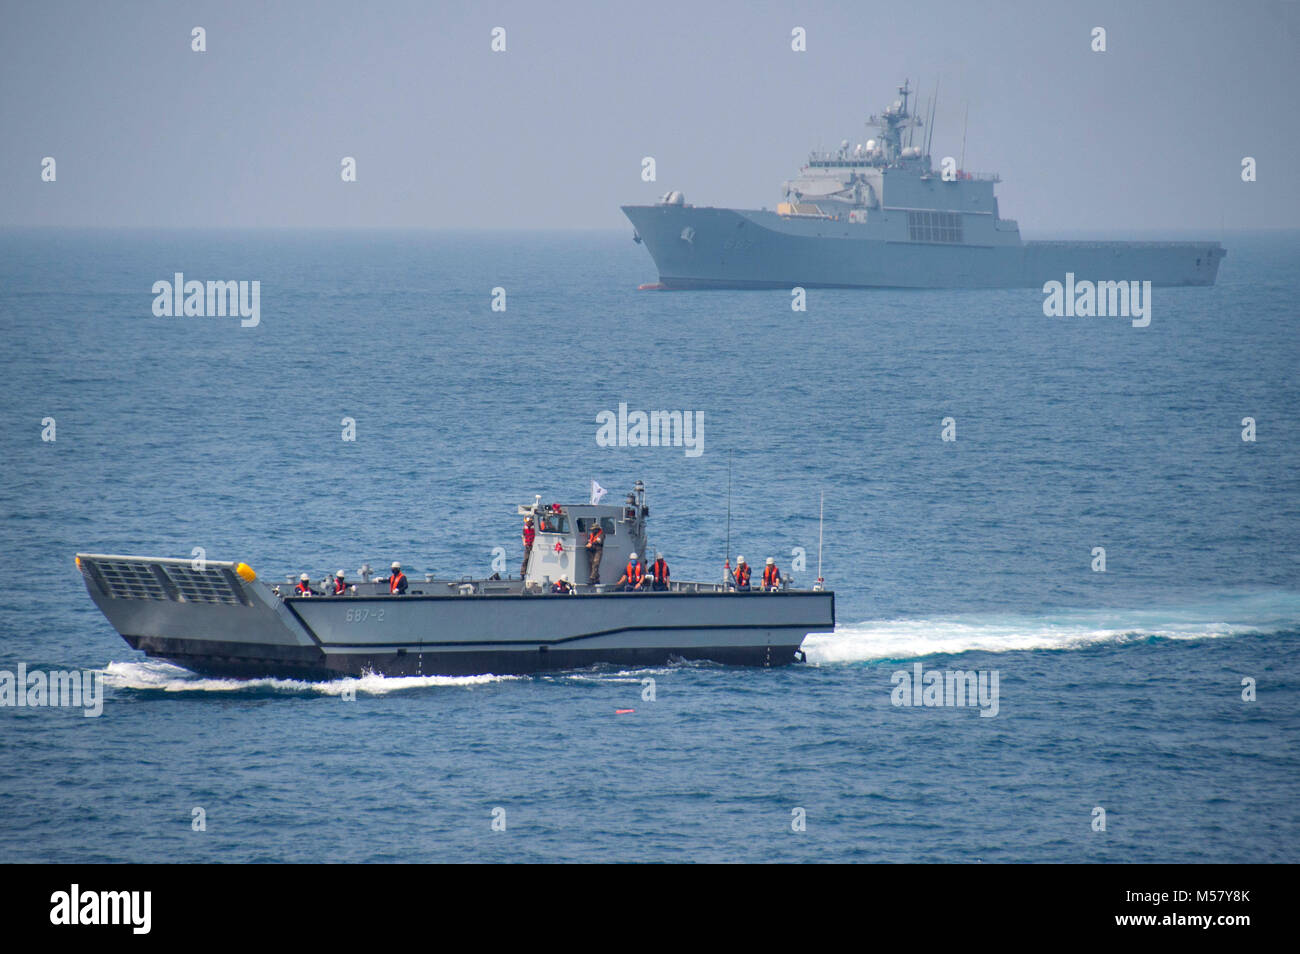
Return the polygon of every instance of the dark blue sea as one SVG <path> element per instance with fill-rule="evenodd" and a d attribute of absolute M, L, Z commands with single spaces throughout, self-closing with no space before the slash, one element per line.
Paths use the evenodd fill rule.
<path fill-rule="evenodd" d="M 1300 862 L 1300 347 L 1300 234 L 1232 234 L 1216 287 L 1155 290 L 1149 328 L 1117 318 L 1044 318 L 1042 291 L 809 291 L 806 313 L 791 312 L 789 292 L 637 292 L 656 271 L 624 232 L 0 231 L 0 668 L 102 670 L 109 688 L 99 719 L 72 709 L 0 708 L 0 861 L 571 861 Z M 819 503 L 824 495 L 823 575 L 837 594 L 837 630 L 807 639 L 808 664 L 770 671 L 690 663 L 636 671 L 611 667 L 541 676 L 236 682 L 201 678 L 131 651 L 93 605 L 72 560 L 77 551 L 243 560 L 271 579 L 402 561 L 414 578 L 489 573 L 496 546 L 518 567 L 517 503 L 585 500 L 593 478 L 620 498 L 638 478 L 647 486 L 653 540 L 680 579 L 718 579 L 725 554 L 730 465 L 731 550 L 757 563 L 770 554 L 806 584 L 816 575 Z M 155 317 L 152 286 L 179 271 L 188 279 L 260 281 L 260 324 L 245 329 L 237 318 Z M 597 446 L 596 415 L 628 407 L 704 412 L 703 449 Z M 893 705 L 894 672 L 927 669 L 997 671 L 999 710 Z M 342 418 L 356 420 L 356 441 L 341 441 Z"/>

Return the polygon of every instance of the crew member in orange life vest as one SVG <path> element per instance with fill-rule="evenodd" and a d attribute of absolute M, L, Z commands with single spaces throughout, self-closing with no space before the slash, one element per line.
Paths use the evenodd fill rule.
<path fill-rule="evenodd" d="M 644 579 L 644 569 L 635 552 L 629 555 L 629 562 L 626 567 L 624 575 L 619 580 L 616 585 L 624 591 L 640 590 Z"/>
<path fill-rule="evenodd" d="M 553 503 L 550 507 L 548 512 L 544 512 L 542 520 L 541 532 L 557 532 L 560 530 L 559 521 L 559 516 L 563 513 L 559 503 Z"/>
<path fill-rule="evenodd" d="M 670 575 L 668 566 L 661 553 L 656 552 L 655 557 L 655 561 L 651 568 L 652 580 L 652 589 L 656 591 L 665 591 L 669 589 L 670 579 Z"/>
<path fill-rule="evenodd" d="M 296 594 L 300 596 L 309 596 L 316 595 L 310 586 L 308 573 L 302 573 L 299 582 L 295 587 Z"/>
<path fill-rule="evenodd" d="M 750 590 L 750 585 L 751 571 L 743 556 L 738 556 L 737 565 L 733 573 L 735 584 L 738 590 Z"/>
<path fill-rule="evenodd" d="M 779 570 L 775 563 L 774 558 L 768 556 L 766 563 L 762 579 L 762 586 L 763 590 L 775 590 L 780 588 L 782 582 Z"/>
<path fill-rule="evenodd" d="M 347 589 L 347 585 L 345 581 L 345 572 L 341 569 L 336 572 L 333 588 L 333 595 L 343 595 Z"/>
<path fill-rule="evenodd" d="M 600 583 L 599 570 L 603 550 L 604 532 L 598 518 L 592 518 L 590 525 L 586 546 L 589 556 L 589 584 L 596 584 Z"/>
<path fill-rule="evenodd" d="M 391 595 L 403 595 L 407 592 L 408 582 L 406 576 L 402 571 L 400 562 L 394 561 L 391 565 L 391 573 L 387 581 L 389 583 Z"/>
<path fill-rule="evenodd" d="M 523 562 L 521 568 L 521 579 L 526 578 L 529 559 L 535 538 L 536 532 L 533 525 L 533 518 L 530 516 L 525 516 L 524 525 L 522 532 L 522 539 L 525 552 Z"/>

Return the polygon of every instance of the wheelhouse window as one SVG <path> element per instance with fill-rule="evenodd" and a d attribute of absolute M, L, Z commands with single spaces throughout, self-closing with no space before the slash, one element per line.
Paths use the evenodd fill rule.
<path fill-rule="evenodd" d="M 908 211 L 909 235 L 911 241 L 920 242 L 959 243 L 963 242 L 962 214 L 958 213 L 925 211 Z"/>
<path fill-rule="evenodd" d="M 540 533 L 558 533 L 567 534 L 569 530 L 569 519 L 567 515 L 550 513 L 540 514 L 537 528 Z"/>
<path fill-rule="evenodd" d="M 615 521 L 611 518 L 588 517 L 590 518 L 578 518 L 578 525 L 580 533 L 588 533 L 592 531 L 598 523 L 607 535 L 613 535 L 615 532 Z"/>

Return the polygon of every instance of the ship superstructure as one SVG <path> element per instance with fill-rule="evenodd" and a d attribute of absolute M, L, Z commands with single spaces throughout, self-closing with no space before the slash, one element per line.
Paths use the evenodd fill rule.
<path fill-rule="evenodd" d="M 622 207 L 635 229 L 634 238 L 646 245 L 659 270 L 659 282 L 665 288 L 750 287 L 899 287 L 932 288 L 1029 287 L 1073 275 L 1080 281 L 1149 281 L 1154 285 L 1211 285 L 1225 252 L 1218 242 L 1022 242 L 1017 221 L 1000 217 L 995 191 L 998 175 L 968 172 L 952 161 L 933 169 L 927 136 L 915 136 L 925 125 L 909 106 L 910 86 L 899 86 L 899 99 L 866 121 L 879 134 L 855 145 L 844 139 L 837 151 L 812 153 L 795 178 L 785 183 L 784 198 L 774 211 L 698 207 L 687 204 L 682 191 L 667 192 L 656 205 Z"/>

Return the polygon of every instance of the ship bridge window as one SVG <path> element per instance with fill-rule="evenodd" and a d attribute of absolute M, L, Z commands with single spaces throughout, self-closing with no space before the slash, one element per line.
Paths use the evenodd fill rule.
<path fill-rule="evenodd" d="M 542 514 L 538 529 L 539 532 L 548 533 L 558 533 L 567 534 L 569 531 L 569 520 L 566 515 L 548 514 Z"/>
<path fill-rule="evenodd" d="M 615 532 L 615 521 L 611 518 L 606 517 L 602 518 L 593 517 L 591 518 L 579 518 L 578 523 L 580 533 L 588 533 L 592 531 L 596 524 L 599 524 L 607 535 L 613 535 Z"/>
<path fill-rule="evenodd" d="M 909 235 L 911 241 L 922 242 L 959 243 L 963 242 L 962 216 L 958 213 L 927 211 L 908 211 Z"/>

